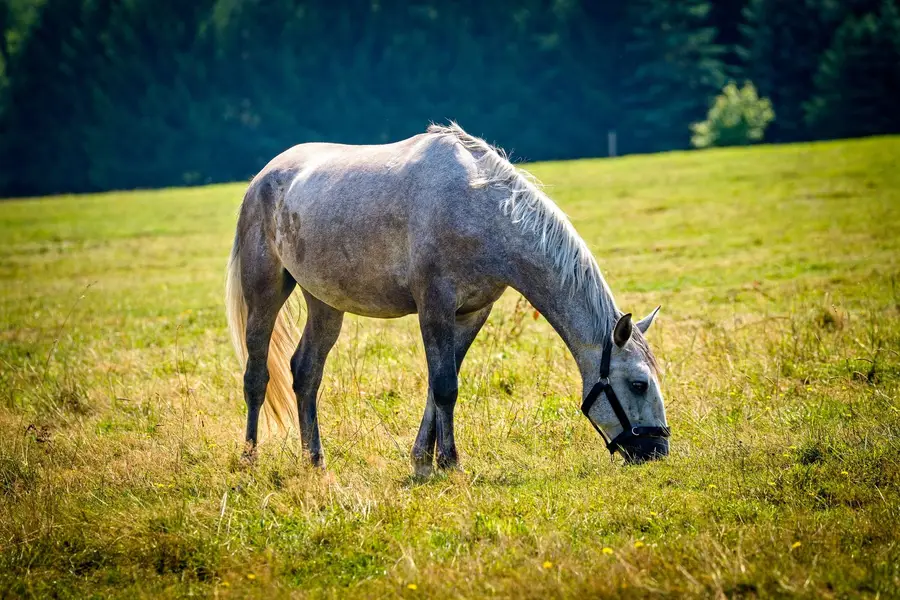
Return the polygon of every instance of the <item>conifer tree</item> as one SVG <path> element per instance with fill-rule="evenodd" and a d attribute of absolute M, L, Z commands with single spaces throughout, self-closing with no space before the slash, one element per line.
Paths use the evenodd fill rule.
<path fill-rule="evenodd" d="M 807 123 L 823 136 L 832 137 L 860 136 L 881 133 L 900 133 L 900 110 L 897 105 L 900 94 L 900 11 L 895 3 L 889 0 L 884 0 L 878 12 L 848 17 L 837 32 L 831 45 L 824 53 L 815 77 L 815 94 L 805 106 Z"/>
<path fill-rule="evenodd" d="M 89 89 L 93 58 L 100 55 L 98 30 L 102 28 L 105 17 L 104 2 L 81 2 L 70 0 L 46 0 L 37 13 L 35 20 L 10 61 L 7 71 L 9 79 L 5 95 L 0 153 L 0 162 L 6 165 L 5 194 L 53 193 L 67 191 L 87 191 L 92 189 L 87 174 L 88 151 L 83 145 L 81 124 L 89 110 L 87 95 Z"/>
<path fill-rule="evenodd" d="M 688 147 L 690 140 L 689 123 L 702 119 L 708 109 L 709 101 L 725 83 L 724 66 L 720 59 L 721 48 L 714 43 L 716 32 L 708 23 L 710 4 L 705 0 L 635 0 L 627 4 L 631 38 L 625 48 L 625 64 L 628 71 L 623 83 L 622 106 L 626 115 L 619 136 L 625 150 L 645 152 Z"/>

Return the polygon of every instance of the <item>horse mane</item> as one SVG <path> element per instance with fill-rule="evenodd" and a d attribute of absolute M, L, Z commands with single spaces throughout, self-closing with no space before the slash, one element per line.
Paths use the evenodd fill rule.
<path fill-rule="evenodd" d="M 568 288 L 570 297 L 584 289 L 602 342 L 611 334 L 611 327 L 622 313 L 618 308 L 611 292 L 592 254 L 565 214 L 542 190 L 542 185 L 536 177 L 511 163 L 504 151 L 465 131 L 452 120 L 448 126 L 431 124 L 427 131 L 431 134 L 452 136 L 476 158 L 477 174 L 469 183 L 474 188 L 490 187 L 508 192 L 501 201 L 500 208 L 524 233 L 536 235 L 538 249 L 550 260 L 559 274 L 561 287 Z M 636 328 L 632 340 L 655 369 L 656 363 L 643 336 Z"/>

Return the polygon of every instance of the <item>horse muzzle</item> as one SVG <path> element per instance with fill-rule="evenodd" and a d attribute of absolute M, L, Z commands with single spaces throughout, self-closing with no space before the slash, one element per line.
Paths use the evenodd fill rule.
<path fill-rule="evenodd" d="M 648 461 L 661 459 L 668 455 L 669 449 L 669 441 L 667 437 L 657 436 L 642 436 L 620 441 L 618 444 L 618 450 L 625 459 L 627 464 L 640 464 Z"/>

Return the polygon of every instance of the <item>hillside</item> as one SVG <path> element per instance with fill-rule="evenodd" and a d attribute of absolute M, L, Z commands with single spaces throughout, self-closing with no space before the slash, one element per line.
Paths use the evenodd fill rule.
<path fill-rule="evenodd" d="M 673 454 L 665 461 L 631 468 L 611 459 L 579 411 L 577 368 L 553 329 L 508 291 L 474 345 L 462 370 L 456 434 L 464 470 L 423 482 L 411 479 L 408 456 L 425 401 L 425 366 L 415 318 L 384 321 L 348 317 L 324 375 L 319 415 L 328 466 L 327 474 L 306 468 L 295 438 L 269 441 L 253 469 L 239 463 L 244 417 L 239 370 L 227 338 L 222 300 L 225 263 L 244 184 L 0 202 L 0 596 L 183 596 L 191 593 L 263 597 L 299 590 L 318 597 L 625 595 L 890 595 L 900 582 L 900 136 L 800 145 L 774 146 L 529 165 L 590 245 L 621 307 L 642 316 L 661 303 L 663 312 L 648 337 L 663 367 Z"/>

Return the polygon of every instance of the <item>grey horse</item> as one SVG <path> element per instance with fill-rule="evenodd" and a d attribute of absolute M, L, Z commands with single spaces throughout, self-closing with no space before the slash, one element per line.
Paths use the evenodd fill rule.
<path fill-rule="evenodd" d="M 421 425 L 412 449 L 413 468 L 419 477 L 432 473 L 435 454 L 438 468 L 453 468 L 459 463 L 454 436 L 454 410 L 458 393 L 458 376 L 464 357 L 497 300 L 508 286 L 517 290 L 549 321 L 572 353 L 582 376 L 583 411 L 607 442 L 607 447 L 636 462 L 668 454 L 668 430 L 656 363 L 644 337 L 659 309 L 637 323 L 619 310 L 593 256 L 562 211 L 542 191 L 536 179 L 510 163 L 503 152 L 452 123 L 395 143 L 365 146 L 318 143 L 299 144 L 274 158 L 250 183 L 241 206 L 227 272 L 226 303 L 230 334 L 244 369 L 244 395 L 247 406 L 246 452 L 253 454 L 260 426 L 288 429 L 299 426 L 303 448 L 315 466 L 325 465 L 317 418 L 317 394 L 327 356 L 339 336 L 344 312 L 385 319 L 418 313 L 428 367 L 428 395 Z M 296 286 L 301 287 L 309 315 L 299 341 L 284 304 Z"/>

